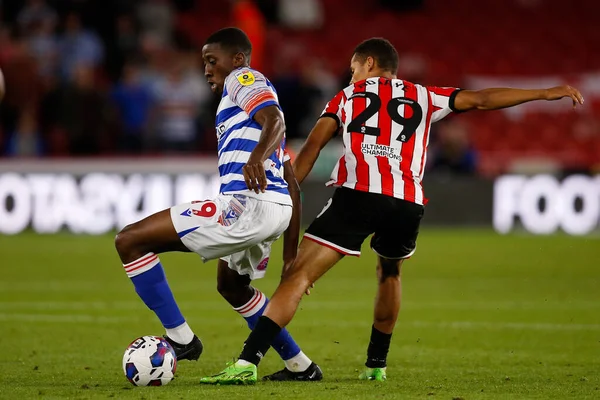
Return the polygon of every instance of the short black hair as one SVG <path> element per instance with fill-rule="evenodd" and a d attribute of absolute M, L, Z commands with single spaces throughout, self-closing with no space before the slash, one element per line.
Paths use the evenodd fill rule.
<path fill-rule="evenodd" d="M 387 39 L 376 37 L 364 41 L 357 46 L 354 51 L 354 55 L 362 61 L 366 60 L 366 58 L 370 56 L 376 61 L 378 66 L 384 70 L 395 74 L 397 72 L 399 60 L 399 56 L 395 48 Z"/>
<path fill-rule="evenodd" d="M 219 30 L 209 36 L 205 43 L 206 44 L 218 44 L 225 49 L 232 51 L 234 53 L 238 53 L 240 52 L 246 55 L 246 57 L 250 57 L 252 52 L 252 45 L 248 37 L 244 31 L 238 28 L 232 27 L 227 27 Z"/>

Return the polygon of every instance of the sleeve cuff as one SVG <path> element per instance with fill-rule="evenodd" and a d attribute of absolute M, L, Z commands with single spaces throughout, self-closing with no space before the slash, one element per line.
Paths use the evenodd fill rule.
<path fill-rule="evenodd" d="M 270 100 L 260 104 L 253 109 L 251 110 L 249 114 L 250 118 L 253 118 L 256 113 L 260 110 L 266 107 L 274 105 L 281 111 L 282 111 L 280 106 L 277 102 L 273 100 Z"/>
<path fill-rule="evenodd" d="M 338 128 L 341 127 L 341 122 L 338 116 L 334 113 L 326 112 L 327 113 L 323 113 L 319 118 L 329 117 L 335 120 L 338 126 Z"/>
<path fill-rule="evenodd" d="M 449 98 L 449 108 L 455 113 L 461 113 L 465 111 L 457 110 L 455 107 L 455 99 L 459 92 L 463 90 L 462 89 L 458 89 L 453 92 L 452 93 Z"/>

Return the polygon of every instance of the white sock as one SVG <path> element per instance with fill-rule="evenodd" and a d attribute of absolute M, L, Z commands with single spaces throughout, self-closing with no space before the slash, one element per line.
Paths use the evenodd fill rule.
<path fill-rule="evenodd" d="M 312 361 L 301 351 L 297 355 L 289 359 L 284 361 L 285 365 L 287 369 L 293 372 L 302 372 L 307 370 L 312 363 Z"/>
<path fill-rule="evenodd" d="M 173 328 L 166 328 L 166 333 L 168 337 L 177 343 L 185 345 L 189 344 L 193 340 L 194 336 L 193 332 L 187 323 L 188 322 L 184 322 L 183 324 L 177 327 Z"/>
<path fill-rule="evenodd" d="M 252 363 L 245 360 L 244 360 L 241 359 L 237 360 L 236 364 L 240 366 L 246 366 L 253 365 Z"/>

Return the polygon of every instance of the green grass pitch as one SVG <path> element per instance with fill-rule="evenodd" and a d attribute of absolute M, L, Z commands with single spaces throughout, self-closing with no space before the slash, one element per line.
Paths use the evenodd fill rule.
<path fill-rule="evenodd" d="M 12 237 L 0 236 L 0 349 L 0 399 L 66 398 L 165 399 L 364 399 L 600 399 L 600 239 L 596 237 L 577 238 L 562 236 L 499 236 L 486 230 L 438 230 L 423 228 L 416 256 L 405 264 L 403 271 L 404 302 L 389 355 L 388 380 L 385 384 L 357 381 L 358 370 L 363 366 L 370 328 L 376 281 L 373 255 L 365 246 L 362 258 L 346 258 L 316 285 L 312 295 L 304 299 L 290 330 L 305 352 L 324 368 L 325 380 L 320 383 L 260 383 L 252 387 L 209 387 L 197 385 L 200 376 L 217 372 L 237 355 L 248 332 L 245 322 L 217 295 L 215 262 L 204 264 L 194 254 L 168 254 L 161 257 L 172 287 L 188 322 L 202 339 L 206 349 L 199 362 L 180 362 L 175 380 L 166 387 L 135 388 L 125 380 L 120 366 L 125 345 L 138 336 L 164 333 L 158 321 L 138 299 L 117 258 L 111 236 L 96 237 L 67 235 L 39 236 L 30 233 Z M 270 295 L 279 280 L 281 243 L 275 247 L 267 278 L 255 284 Z M 259 374 L 270 373 L 282 367 L 276 353 L 271 350 L 259 368 Z"/>

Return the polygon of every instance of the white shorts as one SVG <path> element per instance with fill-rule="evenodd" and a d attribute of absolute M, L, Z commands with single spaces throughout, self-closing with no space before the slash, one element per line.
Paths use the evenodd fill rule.
<path fill-rule="evenodd" d="M 204 261 L 220 258 L 229 263 L 229 268 L 236 271 L 241 275 L 248 275 L 252 279 L 262 278 L 265 274 L 272 244 L 288 227 L 292 213 L 292 206 L 268 202 L 240 195 L 227 195 L 219 194 L 215 199 L 181 204 L 171 208 L 170 213 L 173 224 L 183 243 L 188 249 L 200 255 Z"/>

